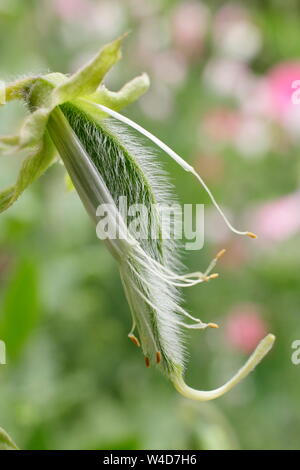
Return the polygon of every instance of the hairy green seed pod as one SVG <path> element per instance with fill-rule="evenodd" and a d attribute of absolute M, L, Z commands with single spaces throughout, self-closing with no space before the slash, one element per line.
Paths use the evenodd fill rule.
<path fill-rule="evenodd" d="M 155 154 L 134 135 L 128 133 L 128 126 L 141 133 L 157 145 L 187 171 L 193 174 L 208 192 L 215 207 L 233 232 L 255 238 L 253 233 L 239 231 L 230 224 L 205 183 L 195 170 L 169 147 L 143 128 L 117 112 L 122 108 L 136 99 L 148 89 L 149 78 L 144 74 L 134 79 L 117 92 L 110 92 L 102 83 L 103 78 L 112 65 L 121 57 L 120 49 L 122 37 L 106 46 L 85 66 L 69 78 L 58 73 L 24 79 L 1 88 L 0 105 L 12 99 L 23 99 L 30 112 L 17 136 L 5 136 L 0 139 L 0 150 L 26 149 L 28 156 L 23 164 L 16 184 L 0 193 L 0 211 L 4 211 L 15 202 L 24 190 L 60 157 L 79 196 L 98 229 L 98 208 L 105 205 L 109 208 L 108 217 L 119 236 L 108 236 L 104 241 L 118 264 L 122 281 L 132 316 L 132 326 L 129 336 L 136 345 L 141 346 L 147 367 L 154 363 L 169 377 L 178 391 L 187 397 L 198 400 L 210 400 L 218 397 L 231 389 L 256 366 L 271 348 L 274 342 L 274 335 L 267 335 L 237 374 L 223 386 L 211 391 L 194 390 L 186 385 L 183 378 L 184 366 L 183 328 L 204 329 L 218 326 L 213 323 L 205 323 L 186 312 L 181 305 L 181 298 L 178 287 L 189 287 L 218 276 L 210 273 L 224 250 L 219 253 L 204 272 L 179 274 L 179 253 L 177 240 L 164 238 L 164 210 L 175 201 L 167 176 L 162 170 Z M 124 197 L 129 207 L 142 205 L 147 210 L 140 218 L 141 238 L 137 237 L 129 222 L 120 209 L 120 201 Z M 138 338 L 133 334 L 136 329 Z"/>

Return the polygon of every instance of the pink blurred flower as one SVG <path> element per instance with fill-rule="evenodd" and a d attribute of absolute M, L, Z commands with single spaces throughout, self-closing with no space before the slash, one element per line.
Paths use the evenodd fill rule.
<path fill-rule="evenodd" d="M 226 108 L 219 107 L 211 110 L 206 113 L 202 119 L 201 127 L 204 131 L 211 139 L 219 141 L 228 141 L 234 138 L 239 130 L 240 122 L 240 116 L 237 111 Z"/>
<path fill-rule="evenodd" d="M 139 104 L 142 110 L 146 115 L 152 119 L 160 120 L 161 121 L 168 118 L 173 111 L 174 105 L 174 97 L 170 90 L 170 88 L 161 83 L 158 82 L 153 84 L 150 90 L 146 95 L 142 97 Z"/>
<path fill-rule="evenodd" d="M 247 10 L 242 6 L 237 4 L 231 3 L 227 3 L 219 9 L 214 18 L 214 26 L 215 32 L 222 34 L 229 27 L 234 23 L 242 21 L 245 21 L 249 19 L 249 14 Z"/>
<path fill-rule="evenodd" d="M 134 55 L 135 59 L 138 59 L 139 63 L 143 65 L 148 68 L 149 64 L 153 64 L 155 62 L 157 54 L 159 54 L 162 48 L 166 48 L 167 46 L 166 41 L 164 37 L 163 30 L 161 23 L 157 17 L 153 16 L 145 19 L 141 22 L 135 33 L 136 41 L 134 41 L 135 46 L 136 50 Z"/>
<path fill-rule="evenodd" d="M 273 67 L 265 76 L 252 81 L 252 88 L 249 96 L 244 96 L 242 102 L 242 107 L 245 112 L 262 116 L 265 120 L 267 118 L 271 120 L 276 121 L 283 127 L 289 137 L 293 140 L 300 141 L 300 104 L 293 102 L 293 98 L 297 92 L 297 98 L 299 99 L 297 88 L 293 88 L 293 83 L 300 80 L 300 62 L 282 62 Z M 251 94 L 251 99 L 248 98 Z"/>
<path fill-rule="evenodd" d="M 241 62 L 227 58 L 220 57 L 210 59 L 204 68 L 203 79 L 206 85 L 213 91 L 219 95 L 232 97 L 240 99 L 251 96 L 249 92 L 252 88 L 253 76 L 247 65 Z"/>
<path fill-rule="evenodd" d="M 279 122 L 293 141 L 300 141 L 300 112 L 299 93 L 297 89 L 299 86 L 296 82 L 300 80 L 300 62 L 294 62 L 284 62 L 277 65 L 269 71 L 261 85 L 260 94 L 264 103 L 264 107 L 263 111 L 265 115 Z M 297 97 L 296 101 L 292 99 Z"/>
<path fill-rule="evenodd" d="M 240 96 L 241 100 L 241 108 L 244 113 L 250 115 L 254 115 L 259 116 L 264 118 L 264 119 L 272 117 L 270 109 L 270 98 L 267 83 L 265 77 L 260 77 L 252 75 L 251 80 L 249 80 L 248 87 L 245 93 Z"/>
<path fill-rule="evenodd" d="M 215 16 L 213 28 L 213 36 L 216 47 L 224 54 L 239 60 L 251 60 L 258 52 L 262 43 L 260 32 L 256 26 L 252 22 L 246 9 L 245 9 L 239 5 L 227 4 L 220 9 Z"/>
<path fill-rule="evenodd" d="M 125 26 L 126 18 L 125 20 L 126 14 L 125 9 L 126 7 L 125 2 L 121 2 L 118 0 L 102 0 L 97 2 L 93 2 L 93 10 L 91 13 L 89 20 L 89 27 L 98 33 L 98 35 L 100 31 L 102 36 L 110 40 L 116 36 L 125 32 L 126 31 Z"/>
<path fill-rule="evenodd" d="M 153 70 L 158 80 L 163 81 L 171 85 L 180 85 L 184 80 L 186 76 L 187 70 L 187 66 L 183 56 L 171 50 L 165 50 L 167 51 L 160 52 L 154 55 L 153 60 Z"/>
<path fill-rule="evenodd" d="M 174 9 L 172 21 L 172 28 L 175 46 L 180 51 L 189 59 L 193 58 L 202 52 L 204 36 L 205 36 L 207 29 L 209 12 L 206 6 L 199 1 L 189 0 L 178 4 Z"/>
<path fill-rule="evenodd" d="M 250 352 L 256 347 L 258 343 L 267 333 L 267 326 L 265 322 L 261 317 L 260 306 L 250 303 L 236 305 L 229 315 L 226 327 L 226 339 L 232 346 L 248 354 Z"/>
<path fill-rule="evenodd" d="M 242 115 L 240 121 L 239 132 L 235 134 L 234 143 L 236 148 L 239 153 L 246 157 L 252 157 L 264 155 L 269 151 L 272 145 L 272 134 L 270 124 L 264 119 L 262 119 L 257 116 Z"/>
<path fill-rule="evenodd" d="M 300 229 L 300 192 L 295 192 L 295 193 L 285 196 L 263 205 L 259 209 L 255 211 L 253 219 L 253 230 L 259 235 L 260 239 L 264 239 L 270 241 L 281 241 L 287 239 L 297 233 Z"/>
<path fill-rule="evenodd" d="M 63 19 L 67 20 L 81 17 L 87 13 L 90 9 L 91 5 L 89 1 L 81 0 L 54 0 L 54 7 L 57 14 L 59 16 Z"/>
<path fill-rule="evenodd" d="M 202 118 L 201 129 L 203 129 L 207 136 L 215 142 L 230 142 L 234 145 L 238 152 L 247 157 L 251 157 L 267 153 L 271 146 L 272 140 L 271 129 L 268 122 L 258 117 L 245 114 L 238 111 L 225 108 L 217 108 L 210 111 Z"/>
<path fill-rule="evenodd" d="M 295 80 L 300 80 L 300 62 L 284 62 L 277 65 L 270 70 L 266 77 L 266 84 L 269 101 L 269 110 L 272 116 L 280 120 L 288 113 L 293 106 L 292 99 L 292 95 L 293 91 L 292 84 Z"/>

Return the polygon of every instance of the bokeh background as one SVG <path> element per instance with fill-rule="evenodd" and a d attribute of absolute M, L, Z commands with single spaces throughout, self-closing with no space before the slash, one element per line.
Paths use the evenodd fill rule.
<path fill-rule="evenodd" d="M 124 58 L 108 76 L 107 85 L 114 90 L 141 71 L 149 72 L 152 87 L 143 99 L 126 110 L 126 114 L 161 138 L 198 169 L 236 225 L 257 232 L 257 242 L 230 234 L 193 178 L 161 156 L 171 174 L 181 201 L 206 204 L 205 246 L 201 251 L 188 253 L 185 260 L 190 269 L 204 268 L 218 249 L 228 249 L 218 268 L 220 279 L 186 292 L 187 308 L 205 321 L 219 322 L 219 330 L 191 333 L 187 338 L 190 357 L 187 373 L 187 383 L 202 389 L 214 388 L 222 383 L 238 368 L 266 332 L 273 332 L 277 337 L 275 348 L 251 376 L 226 396 L 209 404 L 192 403 L 180 397 L 155 367 L 147 371 L 141 354 L 127 338 L 131 321 L 115 263 L 96 236 L 95 231 L 76 194 L 65 190 L 63 166 L 56 165 L 27 191 L 16 205 L 0 216 L 0 337 L 7 343 L 7 366 L 0 366 L 0 423 L 23 449 L 285 449 L 300 448 L 300 367 L 291 363 L 292 342 L 300 338 L 299 299 L 300 267 L 300 106 L 291 103 L 292 82 L 300 78 L 300 4 L 295 0 L 238 2 L 183 0 L 0 0 L 0 77 L 7 81 L 28 73 L 53 71 L 72 72 L 94 54 L 101 45 L 127 30 L 132 31 L 124 46 Z M 0 132 L 5 133 L 16 130 L 26 112 L 21 103 L 12 103 L 0 110 Z M 1 157 L 0 183 L 3 187 L 14 182 L 23 155 Z"/>

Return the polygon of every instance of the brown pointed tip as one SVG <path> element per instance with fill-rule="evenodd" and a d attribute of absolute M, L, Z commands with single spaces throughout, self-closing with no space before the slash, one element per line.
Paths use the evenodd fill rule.
<path fill-rule="evenodd" d="M 223 249 L 219 251 L 216 256 L 216 259 L 219 259 L 225 254 L 226 250 L 227 249 Z"/>
<path fill-rule="evenodd" d="M 145 364 L 148 369 L 150 366 L 150 361 L 148 357 L 145 357 Z"/>
<path fill-rule="evenodd" d="M 208 323 L 208 327 L 213 328 L 219 328 L 219 326 L 215 323 Z"/>
<path fill-rule="evenodd" d="M 156 362 L 158 365 L 161 361 L 161 354 L 158 350 L 156 353 Z"/>
<path fill-rule="evenodd" d="M 128 37 L 131 33 L 131 30 L 127 30 L 127 31 L 120 35 L 118 39 L 122 41 Z"/>
<path fill-rule="evenodd" d="M 140 347 L 140 343 L 138 339 L 132 334 L 128 334 L 128 337 L 136 346 Z"/>
<path fill-rule="evenodd" d="M 256 239 L 257 237 L 257 235 L 252 232 L 247 232 L 247 234 L 246 235 L 253 239 Z"/>

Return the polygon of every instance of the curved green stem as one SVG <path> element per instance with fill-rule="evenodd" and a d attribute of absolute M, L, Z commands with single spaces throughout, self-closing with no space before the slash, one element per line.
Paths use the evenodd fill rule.
<path fill-rule="evenodd" d="M 257 347 L 243 367 L 227 382 L 222 386 L 210 391 L 202 391 L 189 387 L 184 381 L 182 375 L 177 375 L 173 376 L 172 381 L 177 391 L 187 398 L 199 401 L 206 401 L 215 399 L 223 395 L 232 389 L 252 371 L 271 349 L 275 340 L 275 335 L 269 334 L 259 343 Z"/>

